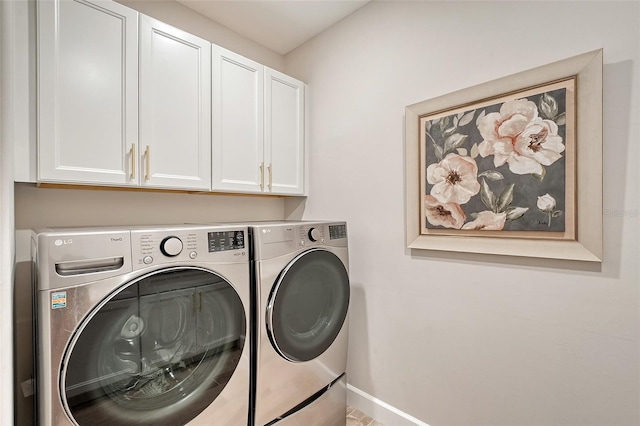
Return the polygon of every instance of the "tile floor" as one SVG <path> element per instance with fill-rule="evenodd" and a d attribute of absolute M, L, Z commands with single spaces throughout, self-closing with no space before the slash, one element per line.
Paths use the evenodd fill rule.
<path fill-rule="evenodd" d="M 346 421 L 346 426 L 383 426 L 383 424 L 375 420 L 369 416 L 362 412 L 354 408 L 347 406 Z"/>

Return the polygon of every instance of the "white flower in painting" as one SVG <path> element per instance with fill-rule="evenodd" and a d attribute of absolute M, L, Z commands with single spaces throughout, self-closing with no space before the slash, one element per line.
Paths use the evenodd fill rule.
<path fill-rule="evenodd" d="M 555 209 L 556 205 L 556 201 L 549 193 L 546 194 L 542 196 L 538 196 L 537 201 L 537 206 L 540 211 L 545 212 L 551 212 Z"/>
<path fill-rule="evenodd" d="M 471 197 L 477 194 L 480 190 L 480 185 L 477 179 L 477 175 L 478 169 L 475 160 L 469 157 L 464 157 L 454 153 L 450 153 L 440 162 L 429 165 L 427 169 L 427 179 L 428 183 L 433 185 L 429 193 L 441 203 L 450 203 L 463 204 L 469 201 Z"/>
<path fill-rule="evenodd" d="M 478 149 L 481 156 L 486 157 L 490 155 L 494 155 L 494 163 L 496 167 L 503 165 L 509 158 L 513 150 L 514 141 L 521 132 L 526 128 L 527 124 L 538 117 L 538 111 L 536 105 L 532 102 L 525 99 L 518 99 L 503 103 L 499 112 L 489 113 L 479 120 L 477 124 L 480 133 L 484 140 L 479 144 Z"/>
<path fill-rule="evenodd" d="M 442 226 L 446 228 L 460 229 L 466 220 L 466 216 L 459 204 L 453 203 L 441 203 L 434 197 L 430 195 L 425 195 L 424 200 L 426 218 L 429 223 L 435 226 Z"/>
<path fill-rule="evenodd" d="M 462 229 L 467 230 L 503 230 L 507 217 L 507 213 L 503 212 L 499 213 L 495 213 L 491 211 L 483 211 L 478 213 L 476 219 L 463 225 Z"/>
<path fill-rule="evenodd" d="M 484 140 L 478 146 L 478 152 L 483 158 L 492 155 L 494 156 L 494 166 L 499 167 L 507 162 L 512 173 L 519 174 L 543 174 L 543 165 L 550 165 L 559 159 L 565 148 L 562 142 L 562 138 L 557 134 L 558 126 L 552 121 L 539 118 L 536 104 L 526 99 L 518 99 L 503 103 L 499 112 L 490 113 L 478 121 L 478 129 Z"/>
<path fill-rule="evenodd" d="M 558 127 L 556 123 L 550 120 L 544 120 L 539 118 L 530 122 L 520 135 L 516 139 L 514 147 L 514 155 L 508 160 L 511 171 L 517 174 L 542 173 L 542 165 L 547 166 L 551 165 L 562 157 L 561 153 L 565 150 L 562 137 L 558 135 Z"/>
<path fill-rule="evenodd" d="M 551 227 L 551 222 L 553 217 L 558 217 L 563 214 L 562 210 L 556 210 L 556 200 L 548 193 L 542 196 L 538 196 L 537 202 L 537 206 L 540 211 L 548 216 L 548 227 Z"/>

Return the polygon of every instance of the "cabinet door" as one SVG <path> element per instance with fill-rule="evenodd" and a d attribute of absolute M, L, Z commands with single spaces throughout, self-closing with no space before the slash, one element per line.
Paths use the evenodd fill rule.
<path fill-rule="evenodd" d="M 138 13 L 117 3 L 104 1 L 57 0 L 38 2 L 38 175 L 39 181 L 97 184 L 132 185 L 138 182 L 131 179 L 132 169 L 131 147 L 137 143 L 138 131 L 138 52 L 137 27 Z"/>
<path fill-rule="evenodd" d="M 213 83 L 212 164 L 212 190 L 243 192 L 263 192 L 265 168 L 263 157 L 263 112 L 264 66 L 217 46 L 213 46 Z"/>
<path fill-rule="evenodd" d="M 304 195 L 305 159 L 304 116 L 304 83 L 284 74 L 267 68 L 265 74 L 265 162 L 267 166 L 267 181 L 266 190 L 271 193 L 298 195 Z"/>
<path fill-rule="evenodd" d="M 141 177 L 140 182 L 141 186 L 175 188 L 210 189 L 211 175 L 211 44 L 207 41 L 141 14 L 140 25 L 140 135 L 139 152 Z"/>

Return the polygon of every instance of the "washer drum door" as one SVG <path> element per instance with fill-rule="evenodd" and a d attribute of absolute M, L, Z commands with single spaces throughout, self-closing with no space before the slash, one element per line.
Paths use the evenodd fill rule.
<path fill-rule="evenodd" d="M 292 260 L 278 277 L 269 297 L 266 314 L 267 330 L 272 344 L 279 354 L 286 359 L 293 362 L 302 362 L 315 359 L 329 348 L 343 327 L 348 309 L 350 294 L 348 273 L 343 263 L 335 254 L 323 249 L 312 249 L 302 253 Z"/>
<path fill-rule="evenodd" d="M 208 407 L 220 394 L 239 363 L 246 336 L 246 317 L 241 300 L 229 281 L 206 269 L 180 267 L 154 272 L 131 283 L 105 301 L 87 316 L 72 339 L 65 356 L 62 373 L 61 394 L 68 413 L 80 425 L 106 424 L 111 425 L 184 425 Z"/>

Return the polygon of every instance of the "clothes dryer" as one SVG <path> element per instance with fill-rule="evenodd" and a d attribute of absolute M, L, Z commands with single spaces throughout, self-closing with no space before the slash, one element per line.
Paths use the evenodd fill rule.
<path fill-rule="evenodd" d="M 350 288 L 348 272 L 348 247 L 346 222 L 277 222 L 250 225 L 255 276 L 256 301 L 254 387 L 255 425 L 337 425 L 346 423 L 346 369 Z"/>
<path fill-rule="evenodd" d="M 249 416 L 250 358 L 249 343 L 250 276 L 247 227 L 206 225 L 126 228 L 54 229 L 34 231 L 32 252 L 35 259 L 36 365 L 37 423 L 44 426 L 82 425 L 222 425 L 247 425 Z"/>

